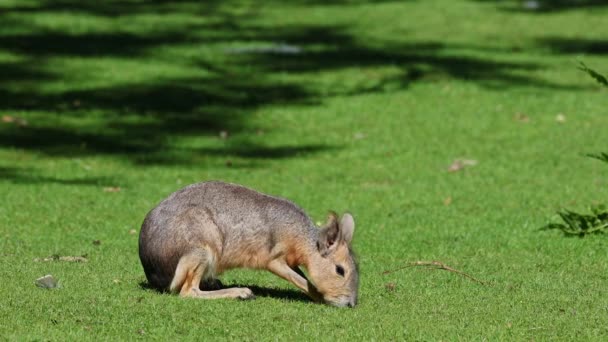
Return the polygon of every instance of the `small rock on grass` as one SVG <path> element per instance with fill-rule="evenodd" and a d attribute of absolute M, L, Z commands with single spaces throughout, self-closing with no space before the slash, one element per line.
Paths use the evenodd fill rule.
<path fill-rule="evenodd" d="M 49 274 L 37 279 L 36 279 L 35 283 L 37 287 L 49 289 L 58 288 L 59 286 L 58 280 L 53 277 L 53 276 Z"/>
<path fill-rule="evenodd" d="M 526 10 L 530 10 L 532 11 L 537 10 L 541 8 L 541 4 L 539 1 L 535 0 L 528 0 L 522 2 L 522 7 Z"/>
<path fill-rule="evenodd" d="M 361 132 L 358 132 L 353 135 L 353 136 L 355 140 L 360 140 L 365 138 L 366 136 L 365 134 Z"/>

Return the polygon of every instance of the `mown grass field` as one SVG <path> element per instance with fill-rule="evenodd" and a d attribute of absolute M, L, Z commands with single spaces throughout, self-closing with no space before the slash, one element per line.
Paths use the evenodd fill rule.
<path fill-rule="evenodd" d="M 584 212 L 589 205 L 608 202 L 608 165 L 583 154 L 606 152 L 608 93 L 575 67 L 577 59 L 608 74 L 608 7 L 599 2 L 539 1 L 539 10 L 526 10 L 520 1 L 427 0 L 423 1 L 140 1 L 10 0 L 0 3 L 0 274 L 0 340 L 174 339 L 223 340 L 606 340 L 608 333 L 608 240 L 604 234 L 570 239 L 557 230 L 541 230 L 564 207 Z M 232 270 L 221 277 L 225 284 L 251 286 L 258 298 L 254 301 L 189 301 L 147 289 L 137 253 L 137 232 L 146 213 L 170 193 L 190 183 L 214 179 L 230 181 L 294 200 L 319 222 L 329 209 L 352 212 L 357 222 L 354 244 L 361 264 L 360 304 L 354 309 L 338 309 L 309 302 L 288 283 L 266 272 Z M 484 286 L 455 273 L 411 267 L 383 276 L 383 272 L 420 260 L 437 260 L 486 282 Z M 57 277 L 62 287 L 51 290 L 37 288 L 33 281 L 47 273 Z M 35 260 L 51 256 L 86 256 L 88 263 Z M 459 158 L 478 162 L 455 172 L 447 170 Z"/>

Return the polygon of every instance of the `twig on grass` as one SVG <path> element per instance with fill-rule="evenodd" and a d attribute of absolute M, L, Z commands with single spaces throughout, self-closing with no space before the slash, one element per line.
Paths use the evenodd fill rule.
<path fill-rule="evenodd" d="M 392 270 L 383 271 L 383 275 L 393 273 L 400 270 L 411 267 L 415 267 L 419 266 L 426 267 L 431 267 L 431 269 L 439 269 L 444 270 L 458 274 L 478 283 L 483 285 L 487 285 L 487 283 L 476 278 L 464 272 L 455 269 L 441 262 L 437 261 L 417 261 L 409 263 L 405 266 Z"/>

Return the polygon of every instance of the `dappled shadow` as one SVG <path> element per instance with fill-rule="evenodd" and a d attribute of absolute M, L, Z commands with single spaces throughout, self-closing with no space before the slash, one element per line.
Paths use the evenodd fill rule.
<path fill-rule="evenodd" d="M 137 1 L 101 1 L 97 2 L 72 0 L 49 0 L 45 1 L 40 1 L 36 4 L 24 4 L 10 7 L 11 12 L 26 13 L 43 11 L 54 12 L 62 12 L 66 11 L 80 13 L 95 15 L 100 15 L 112 17 L 135 13 L 144 13 L 148 14 L 153 13 L 165 13 L 186 8 L 193 11 L 196 10 L 202 13 L 209 11 L 217 12 L 222 2 L 210 0 L 206 1 L 186 0 L 159 0 Z M 311 5 L 330 6 L 340 5 L 343 6 L 375 3 L 374 4 L 396 2 L 396 0 L 291 0 L 289 4 L 307 6 Z M 281 4 L 285 2 L 278 0 L 265 1 L 266 4 Z M 418 0 L 399 0 L 398 2 L 402 2 L 408 1 L 412 2 Z M 228 3 L 232 1 L 222 1 L 225 3 Z"/>
<path fill-rule="evenodd" d="M 195 47 L 205 43 L 231 41 L 240 35 L 236 21 L 246 16 L 226 14 L 213 2 L 203 4 L 196 1 L 109 2 L 97 3 L 71 1 L 41 1 L 36 5 L 25 5 L 6 8 L 0 14 L 21 29 L 0 33 L 0 52 L 18 55 L 18 61 L 0 62 L 0 102 L 0 111 L 44 111 L 59 118 L 85 118 L 92 112 L 103 115 L 95 123 L 42 125 L 31 119 L 27 126 L 18 127 L 4 126 L 0 139 L 0 145 L 37 151 L 53 155 L 74 156 L 92 154 L 106 154 L 124 156 L 136 162 L 151 163 L 191 163 L 192 158 L 185 154 L 209 154 L 247 158 L 284 158 L 322 151 L 326 146 L 267 146 L 242 138 L 236 143 L 220 144 L 223 148 L 187 149 L 176 150 L 169 142 L 173 137 L 194 136 L 218 137 L 221 131 L 236 135 L 243 131 L 256 132 L 248 123 L 248 117 L 252 111 L 261 106 L 285 104 L 311 104 L 316 101 L 307 90 L 296 84 L 271 80 L 263 75 L 242 71 L 239 67 L 224 69 L 229 63 L 212 63 L 202 58 L 170 61 L 178 67 L 188 67 L 193 63 L 200 71 L 199 76 L 163 76 L 158 78 L 81 87 L 69 69 L 63 70 L 47 64 L 60 58 L 77 58 L 95 68 L 95 62 L 105 57 L 120 58 L 116 65 L 120 66 L 121 60 L 135 58 L 153 65 L 158 59 L 147 57 L 155 51 L 168 47 Z M 51 30 L 36 23 L 26 27 L 27 20 L 20 24 L 15 18 L 54 13 L 71 15 L 75 21 L 79 15 L 86 15 L 98 20 L 102 19 L 135 16 L 147 13 L 163 14 L 172 11 L 179 15 L 197 13 L 193 18 L 209 21 L 179 25 L 166 29 L 139 30 L 130 32 L 119 29 L 74 31 L 55 28 Z M 59 91 L 48 91 L 44 89 L 59 82 L 68 85 Z M 93 79 L 115 70 L 102 69 L 91 75 Z M 192 32 L 205 33 L 201 38 Z M 117 70 L 124 74 L 130 70 Z"/>
<path fill-rule="evenodd" d="M 146 37 L 124 32 L 118 33 L 99 33 L 73 34 L 60 31 L 60 32 L 45 31 L 40 33 L 25 35 L 21 34 L 5 35 L 0 36 L 0 45 L 3 49 L 36 57 L 55 56 L 102 56 L 106 55 L 121 56 L 131 56 L 143 53 L 147 47 L 153 47 L 170 43 L 179 43 L 184 37 L 176 33 L 167 32 L 151 37 Z"/>
<path fill-rule="evenodd" d="M 109 177 L 93 177 L 63 178 L 51 177 L 43 175 L 39 172 L 29 168 L 5 167 L 0 166 L 0 181 L 8 181 L 15 184 L 30 184 L 51 183 L 65 185 L 105 186 L 115 184 L 114 178 Z"/>
<path fill-rule="evenodd" d="M 251 114 L 264 106 L 319 105 L 327 98 L 407 89 L 412 83 L 437 78 L 453 78 L 475 82 L 488 87 L 532 86 L 565 89 L 571 88 L 526 76 L 543 67 L 539 64 L 485 59 L 464 54 L 442 54 L 444 50 L 486 49 L 488 47 L 456 46 L 439 41 L 407 42 L 407 35 L 399 41 L 368 40 L 360 37 L 345 25 L 295 24 L 276 26 L 260 23 L 258 5 L 215 1 L 114 1 L 94 2 L 70 0 L 40 1 L 1 7 L 0 20 L 10 24 L 11 29 L 0 32 L 0 53 L 15 57 L 0 61 L 0 111 L 14 113 L 22 111 L 42 112 L 54 120 L 29 121 L 27 126 L 0 125 L 0 146 L 19 148 L 59 156 L 75 156 L 103 154 L 123 157 L 140 164 L 193 164 L 205 156 L 231 157 L 250 160 L 298 157 L 339 147 L 322 144 L 271 146 L 263 144 L 251 119 Z M 320 87 L 311 76 L 343 70 L 360 69 L 359 81 Z M 209 147 L 178 148 L 172 143 L 177 138 L 189 136 L 217 138 Z M 362 4 L 367 1 L 302 1 L 291 2 L 289 6 Z M 52 26 L 42 20 L 57 15 Z M 229 138 L 222 140 L 222 132 L 227 132 Z M 292 76 L 309 76 L 304 81 Z M 383 68 L 391 68 L 389 72 L 377 72 Z M 246 167 L 256 162 L 236 164 Z"/>
<path fill-rule="evenodd" d="M 370 86 L 364 85 L 345 90 L 341 88 L 324 93 L 331 95 L 353 95 L 370 92 L 381 92 L 388 88 L 395 89 L 405 89 L 413 82 L 438 76 L 460 79 L 475 82 L 483 86 L 498 88 L 518 86 L 532 86 L 559 89 L 576 89 L 576 87 L 560 85 L 531 77 L 530 72 L 544 68 L 542 64 L 493 60 L 468 55 L 442 54 L 447 49 L 476 50 L 487 52 L 495 49 L 485 46 L 473 46 L 449 44 L 440 40 L 421 43 L 417 42 L 401 42 L 377 40 L 369 42 L 349 33 L 347 27 L 318 25 L 314 27 L 283 27 L 279 32 L 266 30 L 262 27 L 248 27 L 262 33 L 258 37 L 268 41 L 289 42 L 275 47 L 264 45 L 256 45 L 227 50 L 229 54 L 240 56 L 243 62 L 252 63 L 265 72 L 315 73 L 345 69 L 360 68 L 363 72 L 368 69 L 391 66 L 401 70 L 389 75 L 379 75 L 374 72 L 367 73 Z"/>
<path fill-rule="evenodd" d="M 604 7 L 608 7 L 608 0 L 523 0 L 474 0 L 481 2 L 494 2 L 506 10 L 531 13 L 536 13 L 540 14 L 557 12 L 571 10 L 594 9 Z"/>
<path fill-rule="evenodd" d="M 33 81 L 40 82 L 53 79 L 52 75 L 35 64 L 31 61 L 21 61 L 17 62 L 0 62 L 0 82 L 24 82 Z M 4 94 L 0 93 L 0 99 L 5 100 L 9 100 L 11 99 Z"/>
<path fill-rule="evenodd" d="M 314 145 L 286 146 L 272 147 L 264 147 L 253 145 L 248 145 L 240 144 L 233 148 L 229 148 L 227 153 L 225 149 L 200 149 L 203 153 L 213 155 L 229 155 L 247 158 L 268 159 L 278 159 L 287 158 L 296 155 L 303 155 L 320 151 L 336 149 L 338 147 L 320 144 Z"/>
<path fill-rule="evenodd" d="M 576 38 L 576 39 L 556 37 L 550 37 L 539 40 L 539 44 L 544 47 L 548 48 L 555 52 L 563 54 L 580 54 L 603 55 L 608 54 L 608 39 L 603 40 L 599 39 L 588 39 Z"/>

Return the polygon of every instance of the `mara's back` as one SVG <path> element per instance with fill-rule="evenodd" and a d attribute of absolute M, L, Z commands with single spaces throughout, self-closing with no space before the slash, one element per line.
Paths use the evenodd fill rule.
<path fill-rule="evenodd" d="M 308 240 L 315 231 L 313 223 L 301 209 L 288 200 L 267 195 L 239 185 L 215 181 L 194 184 L 175 192 L 147 214 L 141 229 L 139 243 L 139 253 L 142 264 L 150 285 L 160 289 L 166 289 L 171 281 L 180 258 L 196 248 L 206 248 L 212 252 L 217 259 L 219 270 L 236 266 L 255 267 L 264 262 L 266 256 L 278 241 L 298 236 Z"/>

